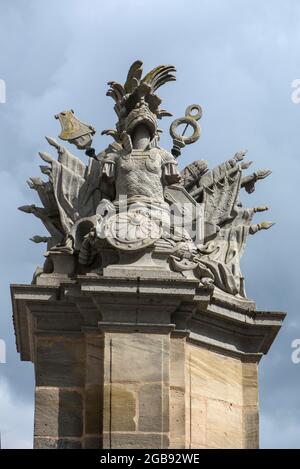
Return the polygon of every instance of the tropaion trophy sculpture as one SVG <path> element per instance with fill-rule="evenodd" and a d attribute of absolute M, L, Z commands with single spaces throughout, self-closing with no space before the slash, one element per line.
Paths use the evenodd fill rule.
<path fill-rule="evenodd" d="M 106 266 L 120 264 L 129 266 L 142 265 L 156 265 L 161 269 L 179 272 L 186 278 L 196 278 L 209 289 L 216 287 L 230 294 L 245 297 L 244 281 L 240 268 L 240 260 L 248 235 L 271 227 L 273 223 L 267 222 L 252 225 L 252 219 L 255 212 L 267 210 L 266 206 L 248 209 L 242 206 L 239 195 L 242 187 L 249 193 L 254 191 L 256 181 L 270 175 L 270 170 L 261 170 L 244 177 L 243 172 L 252 162 L 244 162 L 245 151 L 237 152 L 233 158 L 210 170 L 204 161 L 198 160 L 179 171 L 177 161 L 183 147 L 196 141 L 201 136 L 198 121 L 203 114 L 200 105 L 192 105 L 187 108 L 185 117 L 176 119 L 169 129 L 174 142 L 171 152 L 160 147 L 157 121 L 170 113 L 160 108 L 161 101 L 155 92 L 164 84 L 175 79 L 173 66 L 157 66 L 142 78 L 142 62 L 136 61 L 131 66 L 124 85 L 111 81 L 107 94 L 115 100 L 114 108 L 118 118 L 116 128 L 102 131 L 114 140 L 105 150 L 97 154 L 91 146 L 95 128 L 79 121 L 72 110 L 63 112 L 57 115 L 62 127 L 60 138 L 69 142 L 89 155 L 90 161 L 87 167 L 82 161 L 54 139 L 47 136 L 48 143 L 58 151 L 58 161 L 45 152 L 39 154 L 46 165 L 41 166 L 41 171 L 49 177 L 47 182 L 35 177 L 29 179 L 29 186 L 37 191 L 43 207 L 33 205 L 19 207 L 22 211 L 32 213 L 42 220 L 50 236 L 33 236 L 33 242 L 47 242 L 47 258 L 43 270 L 39 270 L 36 275 L 53 271 L 61 255 L 64 263 L 67 255 L 72 258 L 70 272 L 79 273 L 91 272 L 100 275 Z M 190 125 L 193 131 L 192 135 L 186 137 L 185 132 Z M 182 135 L 178 131 L 180 125 L 186 125 Z"/>

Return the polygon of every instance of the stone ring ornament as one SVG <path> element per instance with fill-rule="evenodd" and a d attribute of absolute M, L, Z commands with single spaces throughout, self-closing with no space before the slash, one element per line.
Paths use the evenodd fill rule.
<path fill-rule="evenodd" d="M 202 110 L 201 106 L 196 104 L 192 104 L 186 108 L 185 116 L 174 120 L 170 127 L 170 134 L 173 139 L 173 147 L 171 153 L 176 157 L 180 156 L 182 148 L 186 145 L 192 144 L 198 140 L 200 136 L 200 127 L 197 122 L 202 116 Z M 186 125 L 181 135 L 177 134 L 177 128 L 182 124 L 186 124 Z M 189 136 L 185 136 L 186 131 L 190 125 L 193 130 L 193 134 Z M 193 113 L 194 109 L 198 112 Z"/>
<path fill-rule="evenodd" d="M 201 119 L 203 112 L 202 108 L 200 105 L 196 104 L 192 104 L 186 108 L 185 115 L 187 117 L 189 117 L 197 121 Z M 195 113 L 192 111 L 196 110 L 197 112 Z"/>
<path fill-rule="evenodd" d="M 105 236 L 109 243 L 114 247 L 121 250 L 130 251 L 136 251 L 153 245 L 162 235 L 162 229 L 158 222 L 141 212 L 136 210 L 130 210 L 125 212 L 121 212 L 109 218 L 105 228 Z"/>

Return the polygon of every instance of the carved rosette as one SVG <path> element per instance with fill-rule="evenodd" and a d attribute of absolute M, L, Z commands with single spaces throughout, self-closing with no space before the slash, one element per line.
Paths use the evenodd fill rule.
<path fill-rule="evenodd" d="M 105 228 L 105 236 L 108 242 L 114 247 L 121 250 L 131 251 L 135 251 L 143 249 L 152 245 L 162 236 L 162 229 L 159 224 L 144 213 L 133 210 L 132 211 L 122 212 L 111 217 L 108 221 Z"/>

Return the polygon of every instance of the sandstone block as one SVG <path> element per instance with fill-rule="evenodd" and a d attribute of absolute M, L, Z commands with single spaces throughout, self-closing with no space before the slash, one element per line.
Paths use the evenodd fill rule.
<path fill-rule="evenodd" d="M 92 386 L 88 386 L 85 390 L 85 434 L 97 434 L 102 433 L 103 414 L 103 395 L 102 386 L 98 385 L 94 385 Z"/>
<path fill-rule="evenodd" d="M 82 386 L 84 383 L 84 344 L 80 341 L 72 341 L 62 338 L 54 340 L 50 338 L 39 338 L 37 345 L 36 378 L 36 382 L 38 386 L 69 387 Z"/>
<path fill-rule="evenodd" d="M 169 389 L 161 384 L 145 384 L 141 386 L 139 393 L 139 409 L 138 430 L 145 432 L 159 432 L 163 433 L 169 431 Z"/>
<path fill-rule="evenodd" d="M 113 432 L 111 435 L 107 433 L 104 434 L 104 448 L 125 449 L 154 449 L 169 448 L 169 438 L 167 434 L 153 433 L 127 433 L 125 434 Z"/>
<path fill-rule="evenodd" d="M 136 431 L 136 394 L 129 388 L 125 385 L 111 384 L 106 384 L 104 390 L 104 419 L 103 423 L 104 431 Z"/>
<path fill-rule="evenodd" d="M 105 346 L 106 348 L 105 371 L 106 381 L 111 374 L 112 382 L 143 382 L 167 380 L 169 376 L 169 337 L 161 334 L 146 334 L 138 333 L 132 334 L 107 334 Z"/>
<path fill-rule="evenodd" d="M 208 400 L 207 405 L 206 441 L 209 448 L 243 448 L 243 422 L 242 409 L 234 406 L 227 402 L 212 400 Z"/>

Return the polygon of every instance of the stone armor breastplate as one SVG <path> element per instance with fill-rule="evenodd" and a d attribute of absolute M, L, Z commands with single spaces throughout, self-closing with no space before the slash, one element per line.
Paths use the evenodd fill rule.
<path fill-rule="evenodd" d="M 149 151 L 134 150 L 129 154 L 121 156 L 116 165 L 116 191 L 117 199 L 121 196 L 126 195 L 128 198 L 136 196 L 142 196 L 164 201 L 163 193 L 162 174 L 162 159 L 158 151 Z"/>

